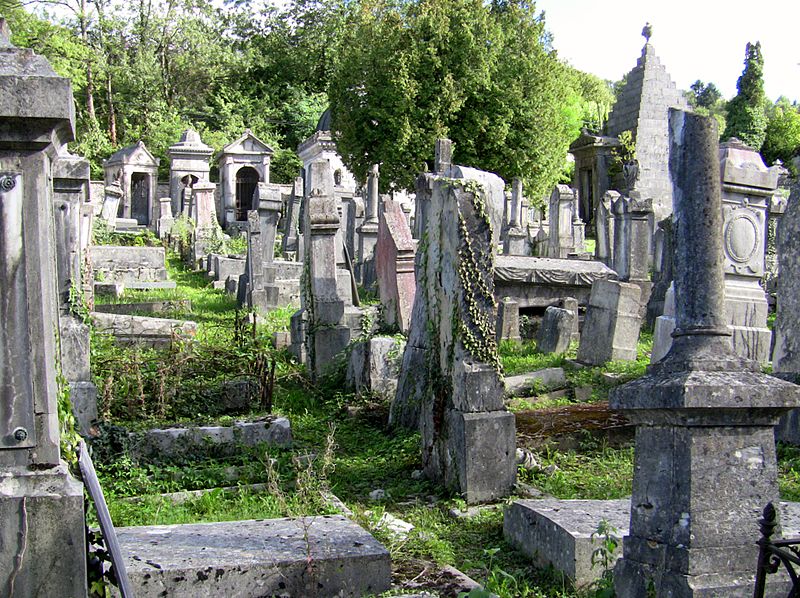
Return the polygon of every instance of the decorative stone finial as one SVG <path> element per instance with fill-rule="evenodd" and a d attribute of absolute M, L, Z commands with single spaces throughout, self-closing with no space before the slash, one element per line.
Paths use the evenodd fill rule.
<path fill-rule="evenodd" d="M 641 33 L 644 38 L 645 36 L 646 43 L 649 43 L 650 38 L 652 34 L 652 27 L 651 25 L 648 21 L 643 28 L 642 32 Z"/>

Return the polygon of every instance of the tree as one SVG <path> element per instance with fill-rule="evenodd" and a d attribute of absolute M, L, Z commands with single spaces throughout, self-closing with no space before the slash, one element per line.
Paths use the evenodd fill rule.
<path fill-rule="evenodd" d="M 699 107 L 711 110 L 722 98 L 721 93 L 714 83 L 704 83 L 697 79 L 690 87 L 690 92 L 688 95 L 688 99 L 692 107 Z"/>
<path fill-rule="evenodd" d="M 725 131 L 722 137 L 725 140 L 735 137 L 754 149 L 759 150 L 764 142 L 767 122 L 764 107 L 766 97 L 764 92 L 763 81 L 763 58 L 761 52 L 760 41 L 753 44 L 748 43 L 746 47 L 745 67 L 737 83 L 737 94 L 728 104 L 728 111 Z"/>
<path fill-rule="evenodd" d="M 355 9 L 340 46 L 338 60 L 328 88 L 337 148 L 348 167 L 362 181 L 371 163 L 381 163 L 381 185 L 385 190 L 391 184 L 409 189 L 426 160 L 431 160 L 436 137 L 448 136 L 455 142 L 455 158 L 462 163 L 496 172 L 504 178 L 522 177 L 532 198 L 542 194 L 559 178 L 569 144 L 578 134 L 581 118 L 569 100 L 575 89 L 568 70 L 550 49 L 543 18 L 531 3 L 521 0 L 416 0 L 410 1 L 364 0 Z"/>
<path fill-rule="evenodd" d="M 787 98 L 782 96 L 775 103 L 770 112 L 767 123 L 765 140 L 761 150 L 762 156 L 767 164 L 772 164 L 777 160 L 781 160 L 787 167 L 791 166 L 793 157 L 800 155 L 800 108 L 796 103 L 792 104 Z"/>

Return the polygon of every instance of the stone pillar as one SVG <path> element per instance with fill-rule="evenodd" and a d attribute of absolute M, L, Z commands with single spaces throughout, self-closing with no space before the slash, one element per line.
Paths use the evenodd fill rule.
<path fill-rule="evenodd" d="M 528 245 L 528 240 L 526 232 L 522 225 L 522 180 L 518 177 L 513 179 L 512 184 L 512 189 L 509 224 L 507 228 L 503 245 L 503 253 L 509 255 L 528 255 L 530 252 Z"/>
<path fill-rule="evenodd" d="M 670 170 L 674 181 L 676 327 L 672 349 L 662 361 L 650 367 L 647 375 L 611 392 L 610 408 L 619 409 L 637 426 L 630 531 L 623 541 L 623 554 L 614 571 L 616 596 L 634 598 L 650 595 L 678 597 L 751 596 L 757 556 L 758 518 L 765 504 L 778 498 L 776 458 L 773 427 L 780 412 L 800 403 L 800 387 L 762 374 L 759 363 L 739 357 L 732 351 L 725 313 L 718 135 L 716 120 L 672 109 L 670 113 Z"/>
<path fill-rule="evenodd" d="M 335 251 L 335 235 L 340 226 L 337 201 L 332 188 L 332 179 L 329 162 L 315 162 L 310 165 L 309 190 L 306 214 L 307 255 L 310 301 L 305 305 L 309 313 L 307 335 L 307 354 L 313 378 L 321 375 L 334 356 L 344 349 L 350 341 L 350 328 L 341 325 L 344 314 L 344 301 L 339 297 L 337 287 L 337 269 Z"/>
<path fill-rule="evenodd" d="M 779 168 L 766 168 L 758 152 L 735 140 L 720 144 L 719 154 L 722 185 L 723 240 L 726 304 L 728 323 L 733 333 L 732 340 L 734 350 L 744 357 L 766 363 L 770 358 L 771 333 L 767 326 L 768 304 L 764 290 L 759 283 L 765 271 L 765 250 L 767 231 L 767 212 L 770 200 L 777 188 Z"/>
<path fill-rule="evenodd" d="M 377 241 L 379 224 L 378 219 L 379 184 L 379 166 L 375 163 L 368 174 L 367 189 L 367 195 L 365 203 L 365 216 L 364 221 L 359 230 L 359 252 L 358 256 L 359 268 L 359 274 L 358 279 L 363 286 L 368 288 L 373 286 L 376 282 L 375 261 L 375 248 Z"/>
<path fill-rule="evenodd" d="M 613 254 L 615 239 L 614 221 L 612 207 L 621 195 L 615 191 L 606 191 L 602 198 L 598 203 L 595 212 L 596 244 L 595 258 L 610 267 L 613 267 Z"/>
<path fill-rule="evenodd" d="M 434 172 L 437 174 L 447 176 L 452 165 L 452 160 L 453 144 L 451 140 L 447 139 L 437 139 L 435 146 Z"/>
<path fill-rule="evenodd" d="M 18 596 L 86 596 L 86 554 L 82 486 L 69 472 L 59 453 L 58 384 L 56 375 L 58 314 L 53 194 L 51 183 L 52 167 L 58 149 L 74 138 L 74 103 L 69 80 L 57 76 L 45 59 L 11 45 L 6 21 L 0 18 L 0 169 L 0 317 L 3 327 L 0 343 L 0 502 L 0 594 Z"/>
<path fill-rule="evenodd" d="M 172 202 L 170 197 L 163 197 L 159 199 L 159 213 L 156 225 L 156 232 L 158 237 L 162 239 L 168 236 L 174 223 L 174 219 L 172 209 Z"/>
<path fill-rule="evenodd" d="M 298 231 L 300 207 L 302 201 L 304 184 L 302 176 L 295 178 L 290 199 L 286 208 L 286 217 L 284 223 L 282 246 L 282 252 L 284 259 L 289 259 L 297 254 L 298 248 Z"/>
<path fill-rule="evenodd" d="M 648 303 L 645 323 L 646 327 L 652 327 L 657 317 L 665 313 L 665 297 L 673 279 L 673 257 L 674 253 L 672 216 L 659 221 L 654 236 L 654 259 L 655 271 L 652 291 Z"/>
<path fill-rule="evenodd" d="M 259 209 L 248 212 L 249 229 L 247 262 L 249 289 L 247 294 L 249 306 L 263 313 L 279 307 L 279 286 L 275 283 L 274 250 L 275 242 L 282 203 L 279 187 L 260 182 L 255 193 Z"/>
<path fill-rule="evenodd" d="M 426 175 L 419 175 L 416 180 L 415 208 L 414 227 L 414 239 L 421 240 L 426 232 L 429 212 L 433 177 Z"/>

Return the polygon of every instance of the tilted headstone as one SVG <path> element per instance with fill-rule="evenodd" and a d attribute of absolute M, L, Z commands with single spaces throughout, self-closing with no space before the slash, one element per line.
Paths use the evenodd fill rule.
<path fill-rule="evenodd" d="M 121 187 L 117 183 L 105 186 L 104 191 L 104 199 L 101 211 L 101 218 L 106 221 L 109 227 L 112 231 L 116 228 L 116 223 L 120 209 L 121 201 L 123 193 Z"/>
<path fill-rule="evenodd" d="M 59 355 L 57 342 L 58 312 L 52 169 L 59 150 L 74 138 L 74 104 L 70 81 L 57 75 L 46 60 L 27 49 L 18 49 L 9 43 L 10 32 L 4 19 L 0 18 L 0 323 L 0 481 L 0 594 L 11 596 L 87 596 L 83 485 L 73 477 L 60 457 L 59 436 L 57 362 Z"/>
<path fill-rule="evenodd" d="M 674 254 L 673 239 L 673 222 L 671 216 L 659 222 L 654 235 L 654 265 L 653 286 L 647 308 L 645 323 L 647 327 L 653 326 L 656 318 L 665 312 L 665 297 L 673 279 L 673 258 Z"/>
<path fill-rule="evenodd" d="M 597 280 L 593 283 L 584 323 L 577 358 L 580 362 L 599 366 L 611 360 L 636 360 L 638 339 L 641 324 L 640 305 L 641 288 L 636 284 L 607 280 Z"/>
<path fill-rule="evenodd" d="M 573 330 L 577 320 L 577 315 L 569 310 L 553 306 L 549 306 L 546 310 L 537 335 L 537 349 L 543 353 L 563 353 L 567 351 L 572 340 Z"/>
<path fill-rule="evenodd" d="M 470 503 L 492 500 L 509 494 L 515 479 L 515 417 L 506 411 L 503 402 L 503 387 L 495 337 L 494 264 L 491 223 L 487 204 L 490 200 L 484 188 L 457 180 L 427 175 L 431 192 L 427 216 L 426 240 L 417 253 L 417 288 L 408 343 L 405 351 L 397 395 L 391 409 L 390 421 L 394 425 L 402 425 L 421 430 L 424 471 L 428 477 L 459 493 Z"/>
<path fill-rule="evenodd" d="M 800 387 L 762 374 L 760 363 L 737 356 L 731 348 L 725 302 L 723 236 L 717 125 L 715 119 L 675 110 L 670 111 L 670 170 L 674 179 L 676 331 L 673 345 L 667 357 L 649 368 L 647 375 L 611 391 L 610 408 L 620 410 L 637 426 L 629 534 L 623 538 L 623 555 L 614 569 L 615 592 L 621 598 L 636 598 L 649 595 L 682 598 L 706 596 L 751 596 L 758 550 L 758 517 L 767 503 L 778 499 L 777 468 L 773 427 L 780 413 L 800 404 Z"/>
<path fill-rule="evenodd" d="M 376 251 L 376 265 L 378 286 L 381 303 L 381 312 L 385 323 L 390 326 L 396 325 L 399 330 L 407 333 L 411 322 L 411 316 L 416 290 L 416 280 L 414 266 L 416 245 L 402 209 L 399 203 L 390 199 L 383 202 L 384 209 L 381 215 Z"/>

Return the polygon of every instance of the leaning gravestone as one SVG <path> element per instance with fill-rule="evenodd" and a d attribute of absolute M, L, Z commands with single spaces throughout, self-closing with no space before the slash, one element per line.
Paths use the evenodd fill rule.
<path fill-rule="evenodd" d="M 546 309 L 544 317 L 537 336 L 537 349 L 543 353 L 563 353 L 567 351 L 573 336 L 573 332 L 577 318 L 577 313 L 567 309 L 559 308 L 554 306 L 550 306 Z"/>
<path fill-rule="evenodd" d="M 63 146 L 74 138 L 74 103 L 69 80 L 57 76 L 45 59 L 11 45 L 6 21 L 0 17 L 0 323 L 0 523 L 0 596 L 86 596 L 86 556 L 82 485 L 70 473 L 59 452 L 57 357 L 58 303 L 56 285 L 52 175 L 52 160 Z"/>
<path fill-rule="evenodd" d="M 417 260 L 417 289 L 408 344 L 405 351 L 397 395 L 391 409 L 391 423 L 421 429 L 424 467 L 427 476 L 461 494 L 470 503 L 492 500 L 509 494 L 515 481 L 515 417 L 504 409 L 503 388 L 494 330 L 495 316 L 492 228 L 486 204 L 488 198 L 482 186 L 475 182 L 428 175 L 426 185 L 430 191 L 426 213 L 426 240 L 419 249 Z"/>

